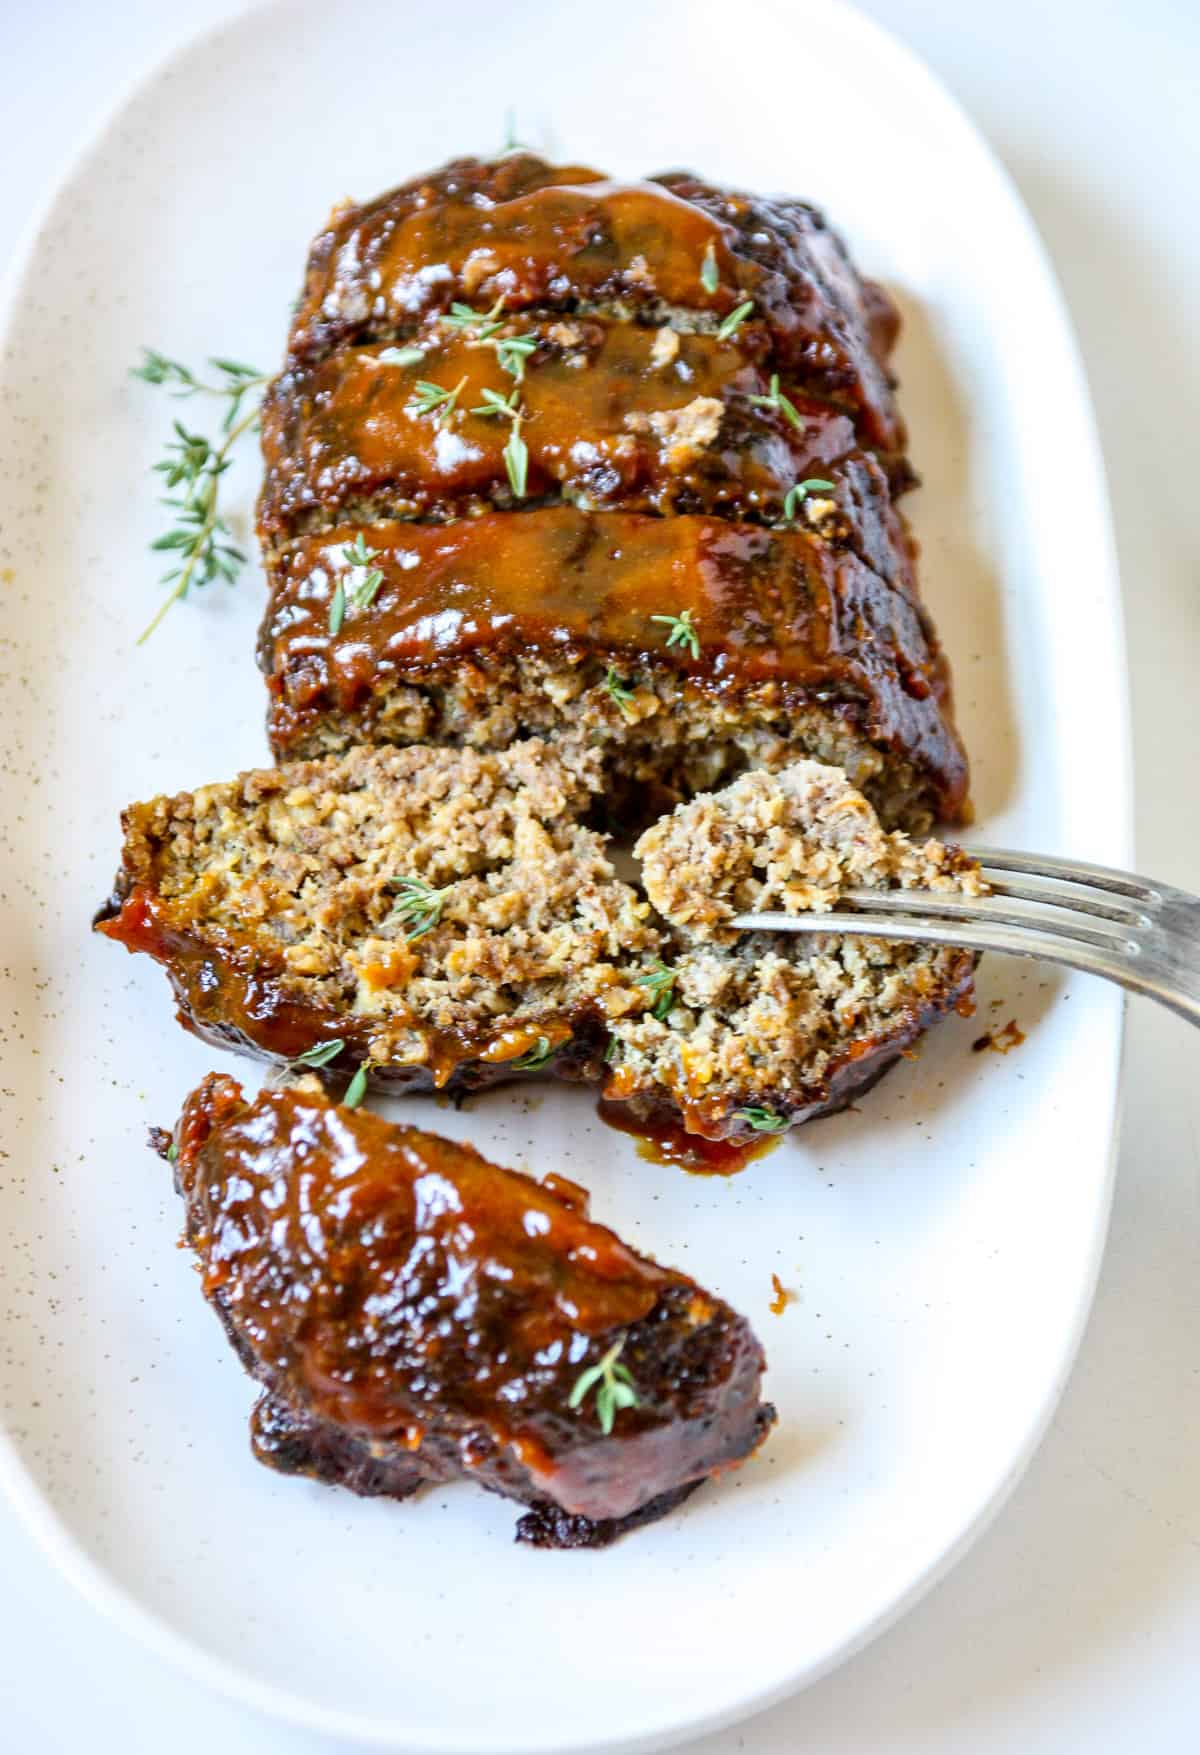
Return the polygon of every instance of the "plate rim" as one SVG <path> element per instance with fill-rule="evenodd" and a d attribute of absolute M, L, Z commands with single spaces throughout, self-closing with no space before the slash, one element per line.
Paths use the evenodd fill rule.
<path fill-rule="evenodd" d="M 759 8 L 786 16 L 791 29 L 799 28 L 801 14 L 831 17 L 876 60 L 883 59 L 927 109 L 940 112 L 1024 238 L 1028 269 L 1040 282 L 1044 307 L 1055 323 L 1054 347 L 1075 385 L 1079 431 L 1087 446 L 1082 472 L 1093 486 L 1102 525 L 1091 537 L 1104 568 L 1090 583 L 1103 602 L 1117 662 L 1116 699 L 1109 703 L 1111 752 L 1120 766 L 1109 796 L 1119 801 L 1107 825 L 1116 863 L 1132 865 L 1132 743 L 1126 634 L 1110 495 L 1091 392 L 1072 318 L 1046 247 L 1012 176 L 957 97 L 913 48 L 848 0 L 752 0 Z M 838 1648 L 747 1694 L 681 1719 L 677 1714 L 583 1742 L 530 1733 L 519 1744 L 475 1741 L 469 1755 L 592 1755 L 592 1751 L 658 1751 L 720 1730 L 771 1708 L 830 1674 L 892 1627 L 951 1571 L 1003 1510 L 1044 1439 L 1072 1372 L 1091 1312 L 1110 1223 L 1121 1107 L 1121 1067 L 1126 1011 L 1124 994 L 1109 991 L 1108 1063 L 1102 1083 L 1108 1106 L 1108 1150 L 1100 1175 L 1080 1294 L 1070 1329 L 1062 1332 L 1059 1363 L 1042 1406 L 1000 1480 L 951 1543 L 883 1610 L 870 1615 Z M 55 1510 L 0 1422 L 0 1488 L 43 1554 L 94 1610 L 142 1646 L 217 1694 L 296 1728 L 414 1755 L 464 1755 L 464 1744 L 432 1724 L 415 1733 L 398 1721 L 322 1705 L 210 1652 L 145 1603 L 93 1558 Z M 145 59 L 94 117 L 21 231 L 0 281 L 0 357 L 41 242 L 62 201 L 89 167 L 130 104 L 179 60 L 253 17 L 288 11 L 287 0 L 256 0 L 182 36 Z"/>

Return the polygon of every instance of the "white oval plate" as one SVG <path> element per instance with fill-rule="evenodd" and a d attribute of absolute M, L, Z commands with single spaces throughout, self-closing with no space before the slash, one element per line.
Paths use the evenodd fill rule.
<path fill-rule="evenodd" d="M 951 100 L 907 54 L 844 6 L 699 3 L 562 8 L 463 0 L 446 9 L 360 2 L 257 12 L 183 50 L 128 99 L 78 165 L 32 241 L 8 314 L 0 424 L 0 579 L 3 583 L 4 1165 L 0 1187 L 2 1474 L 51 1555 L 116 1620 L 230 1694 L 312 1727 L 414 1751 L 550 1751 L 657 1746 L 733 1719 L 814 1678 L 878 1630 L 962 1550 L 1026 1463 L 1059 1394 L 1085 1316 L 1106 1225 L 1121 1013 L 1115 991 L 994 960 L 983 970 L 978 1018 L 951 1021 L 855 1112 L 809 1128 L 729 1182 L 648 1165 L 597 1122 L 586 1094 L 492 1095 L 461 1114 L 412 1099 L 402 1112 L 524 1166 L 562 1168 L 593 1188 L 595 1211 L 639 1245 L 692 1271 L 753 1318 L 768 1348 L 780 1426 L 763 1455 L 662 1523 L 597 1556 L 532 1553 L 512 1545 L 513 1507 L 463 1487 L 398 1507 L 274 1477 L 251 1462 L 244 1427 L 252 1392 L 198 1296 L 166 1174 L 142 1141 L 218 1057 L 174 1027 L 161 974 L 87 934 L 117 857 L 117 809 L 129 798 L 225 776 L 264 759 L 261 686 L 251 656 L 262 585 L 255 571 L 174 611 L 147 648 L 132 645 L 158 598 L 147 542 L 160 527 L 148 474 L 176 408 L 126 375 L 143 342 L 195 362 L 210 352 L 276 361 L 308 240 L 335 198 L 370 194 L 455 152 L 497 148 L 509 104 L 533 143 L 628 174 L 684 163 L 724 181 L 800 192 L 826 204 L 865 267 L 896 287 L 908 319 L 898 367 L 924 490 L 912 500 L 929 597 L 956 665 L 961 718 L 974 758 L 979 838 L 1121 862 L 1127 858 L 1123 657 L 1105 497 L 1088 402 L 1066 320 L 1035 236 L 1004 176 Z M 1016 1054 L 971 1053 L 972 1039 L 1015 1016 L 1029 1038 Z M 248 512 L 257 471 L 249 456 L 228 483 L 232 502 Z M 780 1318 L 768 1312 L 773 1271 L 800 1296 Z"/>

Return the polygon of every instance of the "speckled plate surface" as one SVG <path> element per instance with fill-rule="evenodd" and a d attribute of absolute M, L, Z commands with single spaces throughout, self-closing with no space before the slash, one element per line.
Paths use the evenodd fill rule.
<path fill-rule="evenodd" d="M 124 102 L 46 214 L 10 287 L 0 405 L 3 1161 L 0 1165 L 0 1475 L 58 1565 L 131 1632 L 233 1695 L 313 1727 L 409 1750 L 484 1752 L 653 1747 L 730 1720 L 814 1678 L 892 1618 L 967 1542 L 1017 1477 L 1053 1408 L 1085 1317 L 1106 1221 L 1122 1004 L 1099 985 L 993 961 L 982 972 L 980 1016 L 950 1022 L 853 1113 L 810 1127 L 731 1180 L 701 1180 L 642 1161 L 577 1092 L 487 1096 L 460 1113 L 415 1098 L 395 1108 L 520 1166 L 561 1169 L 592 1187 L 596 1215 L 704 1280 L 753 1318 L 767 1346 L 780 1425 L 762 1456 L 657 1526 L 598 1556 L 531 1553 L 511 1544 L 514 1508 L 461 1487 L 398 1508 L 272 1477 L 251 1463 L 244 1430 L 252 1393 L 204 1306 L 183 1253 L 168 1176 L 142 1142 L 219 1057 L 175 1028 L 162 975 L 88 935 L 88 918 L 110 884 L 123 801 L 224 776 L 266 758 L 252 642 L 262 591 L 256 570 L 172 613 L 147 648 L 132 643 L 156 603 L 152 465 L 173 411 L 126 375 L 141 346 L 276 361 L 308 238 L 336 197 L 371 193 L 456 151 L 494 149 L 510 104 L 533 143 L 630 173 L 684 162 L 719 179 L 798 191 L 826 203 L 865 266 L 897 290 L 907 321 L 898 363 L 923 491 L 913 499 L 927 591 L 956 665 L 961 719 L 975 762 L 978 838 L 1127 861 L 1123 659 L 1103 482 L 1075 348 L 1035 237 L 1004 178 L 958 110 L 912 60 L 846 8 L 822 3 L 729 7 L 697 2 L 595 9 L 459 4 L 442 12 L 366 0 L 353 8 L 267 9 L 183 51 Z M 1014 1017 L 1028 1038 L 1014 1054 L 972 1053 L 975 1038 Z M 229 478 L 230 501 L 245 519 L 256 482 L 252 456 Z M 773 1273 L 798 1295 L 780 1317 L 769 1313 Z"/>

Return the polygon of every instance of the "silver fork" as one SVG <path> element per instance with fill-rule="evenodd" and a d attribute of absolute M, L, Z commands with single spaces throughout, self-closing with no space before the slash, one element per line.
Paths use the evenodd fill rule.
<path fill-rule="evenodd" d="M 832 913 L 752 913 L 736 916 L 730 924 L 739 929 L 868 936 L 996 952 L 1054 962 L 1100 976 L 1157 1000 L 1200 1026 L 1200 899 L 1170 886 L 1102 866 L 994 849 L 973 851 L 993 894 L 976 898 L 911 889 L 855 888 L 844 891 Z"/>

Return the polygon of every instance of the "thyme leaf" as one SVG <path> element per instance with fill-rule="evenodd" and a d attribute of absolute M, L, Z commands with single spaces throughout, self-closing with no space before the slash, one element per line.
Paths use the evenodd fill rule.
<path fill-rule="evenodd" d="M 622 714 L 627 719 L 633 717 L 632 707 L 633 693 L 624 681 L 617 676 L 614 665 L 609 664 L 603 685 Z"/>
<path fill-rule="evenodd" d="M 365 1062 L 359 1065 L 353 1077 L 347 1087 L 342 1098 L 342 1105 L 348 1108 L 356 1108 L 361 1105 L 365 1094 L 367 1083 L 367 1067 Z"/>
<path fill-rule="evenodd" d="M 336 580 L 328 615 L 328 631 L 331 638 L 335 638 L 340 632 L 344 622 L 346 609 L 346 594 L 343 581 L 340 577 Z"/>
<path fill-rule="evenodd" d="M 781 1132 L 789 1126 L 788 1118 L 768 1109 L 759 1107 L 749 1107 L 735 1111 L 733 1119 L 742 1121 L 756 1132 L 769 1133 Z"/>
<path fill-rule="evenodd" d="M 522 413 L 515 410 L 509 438 L 502 453 L 511 490 L 516 499 L 525 498 L 527 489 L 528 448 L 520 433 Z"/>
<path fill-rule="evenodd" d="M 754 308 L 753 301 L 748 300 L 740 305 L 725 318 L 718 327 L 716 334 L 717 340 L 726 340 L 733 337 Z"/>
<path fill-rule="evenodd" d="M 477 339 L 483 341 L 494 335 L 501 325 L 500 315 L 505 302 L 505 295 L 501 294 L 488 312 L 481 313 L 464 303 L 457 301 L 451 304 L 449 312 L 444 314 L 440 320 L 446 325 L 461 331 L 473 329 L 477 332 Z"/>
<path fill-rule="evenodd" d="M 401 348 L 393 347 L 384 348 L 376 357 L 378 363 L 405 367 L 419 363 L 425 357 L 425 349 L 414 345 Z"/>
<path fill-rule="evenodd" d="M 755 406 L 766 407 L 780 413 L 800 432 L 804 432 L 804 422 L 790 399 L 781 391 L 779 377 L 776 372 L 770 377 L 768 394 L 751 395 L 748 400 Z"/>
<path fill-rule="evenodd" d="M 538 337 L 530 335 L 520 335 L 500 338 L 493 343 L 499 365 L 520 383 L 524 377 L 526 360 L 538 347 Z"/>
<path fill-rule="evenodd" d="M 790 523 L 795 521 L 799 504 L 806 498 L 810 491 L 817 490 L 833 491 L 835 486 L 832 482 L 816 478 L 808 478 L 803 481 L 797 482 L 788 491 L 783 502 L 783 514 L 785 521 Z"/>
<path fill-rule="evenodd" d="M 509 1063 L 513 1070 L 537 1070 L 544 1066 L 552 1056 L 554 1049 L 546 1036 L 539 1036 L 536 1045 Z"/>
<path fill-rule="evenodd" d="M 637 984 L 646 988 L 649 996 L 654 1000 L 652 1015 L 660 1021 L 666 1018 L 674 1002 L 675 993 L 676 973 L 658 960 L 652 970 L 635 978 Z"/>
<path fill-rule="evenodd" d="M 706 247 L 703 258 L 700 273 L 700 280 L 704 290 L 710 294 L 716 293 L 719 283 L 719 273 L 716 257 L 714 244 L 710 241 Z"/>
<path fill-rule="evenodd" d="M 612 1433 L 617 1410 L 639 1406 L 639 1399 L 632 1375 L 627 1367 L 618 1362 L 627 1337 L 623 1335 L 607 1351 L 597 1364 L 585 1370 L 575 1382 L 568 1399 L 568 1408 L 575 1409 L 579 1407 L 593 1387 L 598 1385 L 594 1408 L 602 1431 L 606 1437 Z"/>
<path fill-rule="evenodd" d="M 700 642 L 698 633 L 692 621 L 690 610 L 686 609 L 679 615 L 659 614 L 649 617 L 652 622 L 667 625 L 671 630 L 666 643 L 668 648 L 678 645 L 687 650 L 693 658 L 699 658 Z"/>
<path fill-rule="evenodd" d="M 381 570 L 370 565 L 379 552 L 368 547 L 360 530 L 354 542 L 344 546 L 342 552 L 354 575 L 344 599 L 356 610 L 366 609 L 371 605 L 383 581 L 384 576 Z"/>
<path fill-rule="evenodd" d="M 399 896 L 390 916 L 404 925 L 406 941 L 411 944 L 423 937 L 439 923 L 446 893 L 446 889 L 435 889 L 423 880 L 415 877 L 405 877 L 393 880 L 390 886 Z"/>
<path fill-rule="evenodd" d="M 465 375 L 451 391 L 430 381 L 422 380 L 416 382 L 411 406 L 419 418 L 432 414 L 437 424 L 442 424 L 455 409 L 460 394 L 467 381 Z"/>
<path fill-rule="evenodd" d="M 296 1057 L 293 1064 L 316 1069 L 328 1065 L 343 1049 L 345 1045 L 344 1039 L 339 1037 L 314 1045 Z"/>

